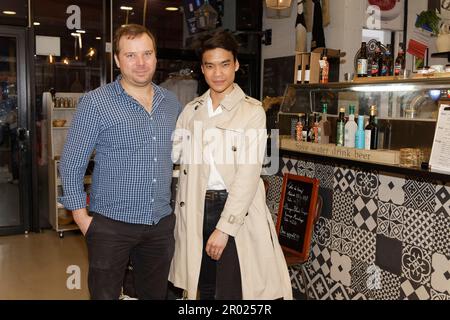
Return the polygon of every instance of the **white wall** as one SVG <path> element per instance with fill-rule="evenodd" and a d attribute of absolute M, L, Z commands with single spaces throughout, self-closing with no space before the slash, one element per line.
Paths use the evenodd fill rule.
<path fill-rule="evenodd" d="M 362 28 L 366 25 L 365 16 L 366 0 L 332 0 L 330 3 L 330 13 L 331 21 L 330 25 L 325 28 L 325 36 L 327 48 L 340 49 L 347 54 L 342 60 L 340 72 L 340 79 L 342 82 L 345 73 L 354 73 L 354 56 L 360 47 L 362 39 Z M 289 18 L 279 19 L 271 19 L 267 18 L 264 10 L 263 23 L 263 30 L 272 29 L 272 44 L 269 46 L 262 45 L 262 65 L 265 59 L 295 55 L 295 32 L 296 10 L 296 1 L 293 0 L 293 9 Z M 427 9 L 428 0 L 409 0 L 408 35 L 408 39 L 411 31 L 414 27 L 415 15 L 423 9 Z M 446 59 L 431 59 L 429 64 L 446 64 Z M 431 53 L 435 52 L 434 41 L 431 41 L 432 46 L 430 50 Z M 307 42 L 310 43 L 310 34 Z M 411 65 L 407 63 L 407 68 Z"/>
<path fill-rule="evenodd" d="M 414 37 L 414 33 L 416 30 L 415 26 L 416 16 L 418 14 L 422 11 L 428 9 L 428 0 L 414 0 L 409 2 L 408 17 L 408 26 L 407 39 Z M 430 67 L 432 65 L 439 64 L 446 65 L 448 62 L 448 60 L 444 58 L 430 58 L 429 63 Z M 430 37 L 428 43 L 430 55 L 436 52 L 436 47 L 435 42 L 436 38 Z M 407 69 L 411 69 L 412 63 L 412 55 L 407 55 L 406 65 Z"/>
<path fill-rule="evenodd" d="M 364 1 L 358 0 L 332 0 L 330 4 L 331 24 L 324 29 L 325 32 L 326 46 L 333 49 L 340 49 L 348 54 L 343 58 L 340 71 L 340 80 L 344 80 L 344 73 L 354 73 L 353 58 L 355 54 L 360 47 L 362 36 L 361 27 L 364 21 Z M 270 19 L 266 17 L 265 9 L 264 7 L 263 26 L 263 30 L 272 29 L 272 44 L 269 46 L 262 45 L 262 64 L 267 59 L 279 57 L 290 56 L 295 54 L 295 26 L 297 10 L 296 9 L 296 1 L 294 0 L 290 18 L 276 19 Z M 308 34 L 308 51 L 310 48 L 311 34 Z"/>

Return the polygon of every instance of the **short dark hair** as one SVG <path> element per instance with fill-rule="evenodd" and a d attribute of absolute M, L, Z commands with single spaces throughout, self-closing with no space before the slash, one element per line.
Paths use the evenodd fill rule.
<path fill-rule="evenodd" d="M 232 52 L 235 61 L 237 60 L 237 56 L 239 44 L 235 38 L 230 32 L 223 30 L 216 32 L 213 34 L 206 37 L 202 42 L 199 52 L 200 59 L 203 60 L 203 55 L 206 51 L 215 49 L 220 48 Z"/>
<path fill-rule="evenodd" d="M 147 34 L 151 39 L 153 43 L 155 52 L 155 55 L 157 49 L 156 40 L 154 36 L 145 26 L 136 24 L 126 24 L 128 25 L 123 25 L 116 30 L 114 38 L 114 53 L 117 54 L 120 52 L 119 42 L 122 37 L 127 36 L 128 39 L 134 39 L 134 38 L 143 34 Z"/>

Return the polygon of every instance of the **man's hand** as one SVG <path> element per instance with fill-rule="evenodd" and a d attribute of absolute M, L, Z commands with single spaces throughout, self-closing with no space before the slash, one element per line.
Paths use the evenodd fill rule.
<path fill-rule="evenodd" d="M 92 221 L 92 217 L 89 216 L 87 211 L 84 207 L 83 209 L 74 210 L 72 211 L 73 217 L 75 221 L 83 235 L 86 235 L 86 233 Z"/>
<path fill-rule="evenodd" d="M 217 229 L 215 229 L 209 238 L 207 242 L 205 250 L 208 255 L 214 260 L 219 260 L 228 241 L 228 239 L 229 235 Z"/>

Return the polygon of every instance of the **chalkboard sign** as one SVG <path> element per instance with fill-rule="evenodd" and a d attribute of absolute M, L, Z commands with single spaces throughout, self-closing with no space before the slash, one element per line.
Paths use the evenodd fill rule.
<path fill-rule="evenodd" d="M 313 226 L 317 212 L 317 200 L 318 196 L 319 180 L 290 174 L 285 174 L 283 181 L 282 192 L 280 201 L 277 224 L 277 230 L 279 242 L 284 251 L 289 253 L 297 258 L 299 262 L 304 262 L 308 259 Z"/>

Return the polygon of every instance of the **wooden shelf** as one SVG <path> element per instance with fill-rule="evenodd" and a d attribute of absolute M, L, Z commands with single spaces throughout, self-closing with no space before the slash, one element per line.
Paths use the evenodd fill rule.
<path fill-rule="evenodd" d="M 400 151 L 392 150 L 362 150 L 353 148 L 339 147 L 333 144 L 319 144 L 308 142 L 298 142 L 290 138 L 288 135 L 280 138 L 279 148 L 283 150 L 295 151 L 305 153 L 330 157 L 339 158 L 370 163 L 389 165 L 400 165 Z"/>

